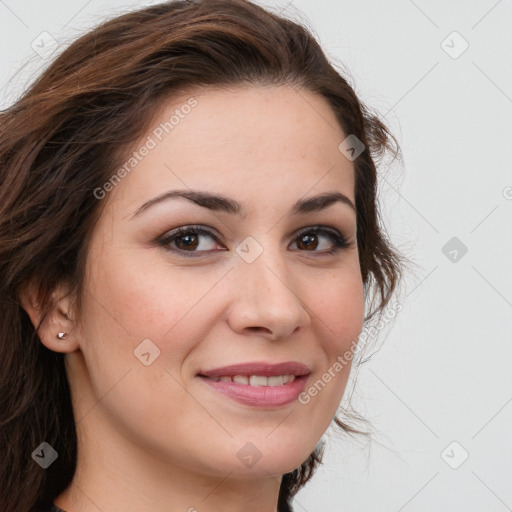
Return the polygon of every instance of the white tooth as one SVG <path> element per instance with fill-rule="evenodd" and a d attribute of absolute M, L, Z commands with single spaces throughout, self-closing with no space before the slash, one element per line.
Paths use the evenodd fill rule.
<path fill-rule="evenodd" d="M 259 376 L 253 375 L 250 378 L 249 382 L 251 386 L 266 386 L 268 385 L 268 381 L 267 377 L 263 376 Z"/>
<path fill-rule="evenodd" d="M 294 381 L 295 379 L 295 375 L 288 375 L 284 377 L 286 378 L 284 379 L 286 379 L 284 383 L 287 384 L 285 383 L 290 383 Z"/>
<path fill-rule="evenodd" d="M 232 380 L 230 376 L 221 376 L 220 379 L 221 381 L 228 382 L 232 382 Z"/>
<path fill-rule="evenodd" d="M 281 376 L 272 376 L 268 377 L 268 386 L 278 386 L 283 384 L 285 376 Z"/>
<path fill-rule="evenodd" d="M 238 376 L 233 376 L 233 382 L 243 384 L 249 384 L 249 379 L 247 376 L 243 376 L 237 375 Z"/>

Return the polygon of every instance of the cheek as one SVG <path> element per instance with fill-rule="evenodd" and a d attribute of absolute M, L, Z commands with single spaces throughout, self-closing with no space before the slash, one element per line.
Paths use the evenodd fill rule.
<path fill-rule="evenodd" d="M 318 317 L 319 327 L 325 334 L 325 349 L 333 359 L 338 355 L 339 351 L 345 351 L 359 335 L 363 327 L 364 315 L 364 292 L 360 274 L 356 273 L 347 274 L 343 276 L 337 275 L 326 281 L 326 284 L 310 297 L 313 312 Z"/>
<path fill-rule="evenodd" d="M 205 315 L 205 307 L 200 299 L 206 296 L 216 280 L 203 277 L 191 281 L 190 274 L 179 270 L 163 271 L 161 267 L 138 265 L 118 253 L 117 257 L 110 255 L 97 264 L 95 275 L 90 279 L 84 303 L 84 318 L 88 319 L 84 335 L 83 352 L 94 397 L 90 399 L 93 406 L 102 396 L 101 406 L 94 409 L 96 415 L 105 414 L 110 421 L 132 438 L 138 438 L 140 432 L 166 432 L 170 429 L 180 437 L 190 435 L 201 436 L 200 427 L 209 417 L 200 407 L 196 407 L 182 387 L 180 373 L 183 361 L 204 333 L 201 329 L 209 320 Z M 152 340 L 160 351 L 155 358 L 151 344 L 146 350 L 150 352 L 150 365 L 144 365 L 134 353 L 145 339 Z M 176 410 L 188 410 L 186 429 L 181 433 L 182 422 L 172 422 Z M 147 425 L 148 418 L 152 418 L 151 427 Z M 87 418 L 94 421 L 93 414 Z"/>
<path fill-rule="evenodd" d="M 299 402 L 311 411 L 311 418 L 317 418 L 321 425 L 319 429 L 326 428 L 336 412 L 345 391 L 351 368 L 354 351 L 363 326 L 364 318 L 364 292 L 360 275 L 356 274 L 342 276 L 338 275 L 329 281 L 330 285 L 323 288 L 323 293 L 319 290 L 317 294 L 310 297 L 311 303 L 315 305 L 315 314 L 318 332 L 323 333 L 318 338 L 321 345 L 323 356 L 322 365 L 317 370 L 316 378 L 309 381 L 303 393 L 299 398 Z M 335 286 L 331 283 L 341 283 Z"/>
<path fill-rule="evenodd" d="M 153 337 L 158 340 L 187 322 L 187 317 L 213 286 L 214 280 L 204 274 L 187 272 L 182 269 L 163 266 L 161 263 L 155 264 L 150 260 L 132 257 L 114 252 L 110 257 L 104 258 L 103 264 L 98 266 L 97 276 L 94 280 L 95 286 L 90 289 L 92 296 L 97 300 L 93 307 L 114 329 L 119 331 L 124 339 L 128 338 L 133 340 Z"/>
<path fill-rule="evenodd" d="M 87 310 L 84 317 L 90 319 L 84 341 L 84 354 L 95 392 L 99 397 L 130 369 L 130 379 L 138 379 L 139 385 L 134 388 L 134 397 L 144 398 L 148 409 L 141 411 L 144 417 L 151 414 L 151 407 L 161 398 L 181 408 L 182 391 L 179 384 L 187 378 L 190 366 L 183 363 L 194 358 L 195 350 L 208 336 L 214 322 L 218 320 L 219 305 L 218 295 L 220 290 L 225 290 L 227 281 L 222 282 L 222 275 L 226 272 L 197 272 L 152 261 L 144 263 L 119 252 L 107 258 L 102 258 L 102 265 L 96 265 L 96 275 L 86 297 Z M 137 357 L 149 352 L 151 364 L 145 367 Z"/>

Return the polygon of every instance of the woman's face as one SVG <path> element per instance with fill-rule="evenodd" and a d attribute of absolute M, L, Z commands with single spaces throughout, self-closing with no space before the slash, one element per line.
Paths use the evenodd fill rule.
<path fill-rule="evenodd" d="M 210 89 L 182 96 L 163 106 L 146 134 L 127 157 L 126 176 L 106 188 L 106 207 L 93 233 L 86 266 L 83 323 L 73 334 L 80 349 L 67 355 L 67 362 L 79 430 L 91 443 L 83 449 L 96 457 L 125 457 L 130 454 L 206 475 L 236 475 L 242 478 L 289 472 L 301 464 L 313 450 L 336 413 L 346 385 L 351 363 L 340 369 L 336 362 L 350 348 L 363 328 L 364 301 L 356 238 L 356 212 L 345 200 L 304 202 L 325 194 L 341 194 L 354 204 L 354 167 L 338 148 L 345 136 L 326 102 L 320 96 L 286 87 L 248 87 L 229 92 Z M 230 383 L 213 377 L 248 374 L 275 377 Z M 190 199 L 177 196 L 142 206 L 171 190 L 191 195 Z M 278 375 L 296 375 L 295 381 L 284 384 Z M 303 394 L 320 379 L 316 394 Z M 187 229 L 172 238 L 171 232 L 180 227 Z M 233 365 L 247 365 L 234 370 L 221 369 Z M 280 363 L 292 363 L 288 367 L 271 368 Z M 339 236 L 346 239 L 346 246 L 337 242 Z"/>

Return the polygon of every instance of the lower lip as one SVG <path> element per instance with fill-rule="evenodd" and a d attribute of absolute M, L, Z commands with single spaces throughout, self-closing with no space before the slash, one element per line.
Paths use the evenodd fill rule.
<path fill-rule="evenodd" d="M 202 380 L 212 388 L 222 394 L 226 395 L 236 401 L 248 405 L 258 407 L 276 407 L 285 405 L 294 401 L 303 390 L 308 376 L 304 376 L 296 377 L 293 382 L 277 386 L 253 386 L 232 382 L 216 381 L 207 377 L 199 376 Z"/>

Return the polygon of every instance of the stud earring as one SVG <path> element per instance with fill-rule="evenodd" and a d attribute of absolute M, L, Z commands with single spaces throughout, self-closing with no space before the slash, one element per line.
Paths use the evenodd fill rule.
<path fill-rule="evenodd" d="M 57 336 L 59 340 L 63 340 L 67 337 L 67 333 L 65 332 L 59 332 L 57 335 Z"/>

